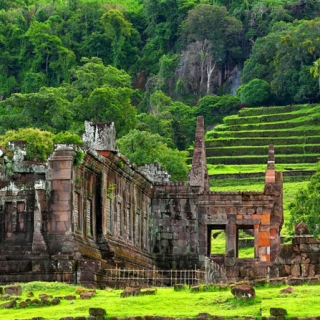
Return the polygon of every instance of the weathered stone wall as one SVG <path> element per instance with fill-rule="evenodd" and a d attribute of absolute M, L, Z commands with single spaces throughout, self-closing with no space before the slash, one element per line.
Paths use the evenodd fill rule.
<path fill-rule="evenodd" d="M 4 282 L 23 281 L 27 281 L 32 279 L 33 270 L 37 270 L 39 264 L 35 260 L 43 261 L 48 259 L 48 255 L 43 256 L 38 250 L 37 245 L 32 245 L 41 241 L 34 232 L 38 225 L 37 213 L 40 205 L 42 204 L 41 195 L 38 191 L 39 187 L 45 184 L 45 177 L 46 165 L 38 163 L 24 163 L 25 149 L 25 141 L 17 141 L 10 144 L 13 154 L 13 158 L 6 157 L 3 150 L 0 153 L 0 237 L 0 281 Z"/>
<path fill-rule="evenodd" d="M 106 268 L 122 267 L 129 268 L 153 268 L 153 262 L 149 253 L 149 225 L 151 189 L 151 183 L 133 169 L 128 160 L 112 152 L 88 150 L 82 163 L 78 166 L 73 165 L 73 158 L 69 159 L 67 154 L 68 150 L 64 147 L 56 151 L 51 159 L 53 168 L 58 168 L 56 174 L 51 172 L 51 200 L 50 208 L 54 209 L 48 220 L 47 238 L 51 252 L 59 252 L 55 257 L 61 266 L 61 257 L 69 254 L 68 263 L 64 262 L 65 272 L 69 272 L 73 280 L 85 284 L 96 282 L 96 274 Z M 66 169 L 64 177 L 61 172 L 62 167 Z"/>
<path fill-rule="evenodd" d="M 152 269 L 153 263 L 149 248 L 149 226 L 152 191 L 152 182 L 132 167 L 126 158 L 105 150 L 97 151 L 88 149 L 81 164 L 75 165 L 74 159 L 79 155 L 79 149 L 72 145 L 57 145 L 46 166 L 27 163 L 20 157 L 14 167 L 14 172 L 8 176 L 2 170 L 0 197 L 0 281 L 6 282 L 40 280 L 73 282 L 88 285 L 96 285 L 105 268 L 118 267 Z"/>
<path fill-rule="evenodd" d="M 161 269 L 191 269 L 204 267 L 206 257 L 211 256 L 211 230 L 220 229 L 226 232 L 227 238 L 225 254 L 215 258 L 221 272 L 231 279 L 271 276 L 274 262 L 280 249 L 280 232 L 283 220 L 282 211 L 282 176 L 274 170 L 274 150 L 270 147 L 264 192 L 217 193 L 209 191 L 208 173 L 206 167 L 204 137 L 204 120 L 200 117 L 197 121 L 197 127 L 194 156 L 188 182 L 182 183 L 171 183 L 163 169 L 156 164 L 138 169 L 116 151 L 114 126 L 110 124 L 86 124 L 87 131 L 84 137 L 86 144 L 82 151 L 73 145 L 56 145 L 55 150 L 45 164 L 31 164 L 23 161 L 23 143 L 17 143 L 17 156 L 13 158 L 13 169 L 8 174 L 6 165 L 0 155 L 0 281 L 54 280 L 94 285 L 103 280 L 107 268 L 122 267 L 132 269 L 151 269 L 155 266 Z M 255 252 L 253 259 L 238 259 L 238 233 L 240 229 L 253 229 Z M 83 151 L 85 156 L 79 164 Z"/>
<path fill-rule="evenodd" d="M 282 245 L 281 249 L 273 267 L 274 267 L 279 277 L 309 277 L 320 276 L 320 240 L 313 237 L 309 235 L 303 236 L 295 236 L 292 240 L 292 244 Z"/>
<path fill-rule="evenodd" d="M 156 257 L 157 266 L 161 268 L 170 268 L 188 269 L 198 267 L 204 267 L 205 257 L 211 257 L 211 230 L 223 230 L 226 234 L 226 253 L 215 258 L 216 262 L 224 267 L 227 277 L 231 280 L 260 276 L 266 276 L 270 273 L 268 268 L 275 260 L 280 249 L 280 232 L 283 221 L 282 202 L 282 174 L 276 172 L 274 166 L 274 150 L 272 145 L 269 149 L 268 162 L 265 177 L 265 187 L 263 192 L 210 192 L 209 188 L 205 157 L 204 134 L 204 127 L 203 118 L 198 118 L 194 154 L 188 184 L 155 184 L 155 190 L 152 202 L 152 209 L 153 229 L 155 233 L 151 249 Z M 240 229 L 251 229 L 254 236 L 254 259 L 238 259 L 238 234 Z"/>
<path fill-rule="evenodd" d="M 154 196 L 152 202 L 152 224 L 151 247 L 152 251 L 156 257 L 156 263 L 158 268 L 163 269 L 191 269 L 196 267 L 200 268 L 199 249 L 199 223 L 197 215 L 198 199 L 197 192 L 190 187 L 183 183 L 170 183 L 165 185 L 155 184 L 154 189 Z"/>
<path fill-rule="evenodd" d="M 116 131 L 115 126 L 113 122 L 103 123 L 93 123 L 85 120 L 85 132 L 83 135 L 83 143 L 89 147 L 94 150 L 102 150 L 115 151 L 117 150 L 116 145 Z"/>

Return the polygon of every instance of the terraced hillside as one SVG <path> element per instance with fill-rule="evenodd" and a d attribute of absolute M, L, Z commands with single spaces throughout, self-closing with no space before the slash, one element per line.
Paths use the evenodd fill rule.
<path fill-rule="evenodd" d="M 314 167 L 320 156 L 320 105 L 313 106 L 305 105 L 298 105 L 296 106 L 252 108 L 241 109 L 237 115 L 225 117 L 223 125 L 216 126 L 212 131 L 207 132 L 206 141 L 207 163 L 213 165 L 241 165 L 266 164 L 268 145 L 275 144 L 276 164 L 286 164 L 289 169 L 294 169 L 294 164 L 302 164 L 305 169 Z"/>
<path fill-rule="evenodd" d="M 282 171 L 284 176 L 284 210 L 285 220 L 289 220 L 289 213 L 288 206 L 299 189 L 306 186 L 311 175 L 316 168 L 316 164 L 320 158 L 320 105 L 296 105 L 294 106 L 250 108 L 241 109 L 237 115 L 225 117 L 223 124 L 216 126 L 213 130 L 206 132 L 206 144 L 207 164 L 210 177 L 210 186 L 213 191 L 228 191 L 261 190 L 264 185 L 264 177 L 266 168 L 269 144 L 275 144 L 275 154 L 276 170 Z M 284 228 L 281 233 L 285 235 L 289 232 Z"/>

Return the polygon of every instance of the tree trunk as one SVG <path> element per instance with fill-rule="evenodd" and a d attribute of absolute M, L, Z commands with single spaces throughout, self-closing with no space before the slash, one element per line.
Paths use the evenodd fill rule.
<path fill-rule="evenodd" d="M 216 63 L 215 61 L 212 67 L 212 60 L 210 56 L 209 55 L 209 59 L 207 63 L 207 95 L 211 94 L 210 93 L 210 87 L 212 75 L 214 70 L 215 70 Z"/>
<path fill-rule="evenodd" d="M 48 73 L 49 57 L 49 53 L 46 57 L 46 73 Z"/>
<path fill-rule="evenodd" d="M 202 89 L 204 82 L 205 72 L 205 68 L 206 58 L 207 54 L 205 46 L 206 46 L 206 40 L 204 40 L 203 44 L 202 42 L 202 47 L 200 53 L 199 53 L 201 61 L 200 70 L 200 77 L 199 94 L 199 98 L 203 97 L 202 96 Z"/>

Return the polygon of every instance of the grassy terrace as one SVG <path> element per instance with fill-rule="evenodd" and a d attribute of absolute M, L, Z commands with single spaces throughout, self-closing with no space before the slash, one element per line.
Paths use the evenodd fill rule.
<path fill-rule="evenodd" d="M 206 144 L 207 162 L 209 166 L 209 171 L 213 171 L 211 167 L 216 167 L 219 174 L 238 171 L 253 172 L 264 172 L 266 168 L 259 166 L 267 163 L 268 144 L 274 144 L 275 148 L 276 165 L 278 170 L 313 170 L 313 167 L 320 157 L 320 105 L 297 105 L 293 106 L 251 108 L 241 109 L 237 115 L 229 116 L 224 118 L 224 123 L 215 127 L 214 129 L 206 133 Z M 239 166 L 254 166 L 254 170 L 241 169 Z M 210 172 L 211 175 L 217 172 Z M 300 165 L 305 163 L 305 167 Z"/>
<path fill-rule="evenodd" d="M 271 136 L 266 138 L 260 137 L 256 138 L 250 137 L 250 146 L 260 146 L 264 145 L 273 144 L 277 146 L 288 145 L 305 144 L 309 145 L 318 144 L 320 139 L 319 135 L 317 136 L 295 136 L 273 137 Z M 245 146 L 248 142 L 248 138 L 220 138 L 218 139 L 214 139 L 206 140 L 206 148 L 225 147 L 241 147 Z"/>
<path fill-rule="evenodd" d="M 221 127 L 216 127 L 213 131 L 209 131 L 206 135 L 206 139 L 229 138 L 246 138 L 244 139 L 253 138 L 264 138 L 264 140 L 269 141 L 269 139 L 273 139 L 279 137 L 289 137 L 298 136 L 306 138 L 310 136 L 316 136 L 320 134 L 320 127 L 316 126 L 312 127 L 311 126 L 301 127 L 297 127 L 292 129 L 286 128 L 288 129 L 261 130 L 250 130 L 232 131 L 228 130 L 222 124 Z M 221 129 L 225 128 L 224 130 Z"/>
<path fill-rule="evenodd" d="M 208 172 L 211 177 L 210 184 L 212 191 L 262 191 L 264 186 L 264 174 L 266 169 L 269 144 L 274 144 L 275 154 L 276 170 L 284 172 L 284 211 L 285 221 L 288 221 L 290 214 L 288 206 L 299 189 L 306 186 L 310 178 L 307 171 L 315 171 L 317 163 L 320 157 L 320 113 L 320 105 L 296 105 L 294 106 L 247 108 L 240 110 L 237 115 L 225 117 L 223 124 L 216 126 L 213 130 L 206 132 L 206 151 Z M 282 235 L 286 237 L 290 234 L 284 223 Z"/>
<path fill-rule="evenodd" d="M 207 157 L 207 163 L 216 165 L 221 164 L 228 164 L 232 165 L 237 164 L 267 164 L 267 155 L 255 155 L 254 153 L 249 155 L 234 156 L 234 157 L 229 156 Z M 276 153 L 276 163 L 286 164 L 305 163 L 316 163 L 320 157 L 320 153 L 311 154 L 292 154 L 280 155 Z"/>
<path fill-rule="evenodd" d="M 227 165 L 221 164 L 215 165 L 207 164 L 208 171 L 209 175 L 235 174 L 254 173 L 259 173 L 263 174 L 266 169 L 266 161 L 262 164 L 240 165 Z M 276 170 L 279 171 L 285 172 L 302 171 L 300 172 L 307 171 L 312 171 L 316 170 L 316 163 L 293 163 L 295 164 L 289 163 L 290 164 L 284 163 L 285 164 L 280 163 L 276 163 Z"/>

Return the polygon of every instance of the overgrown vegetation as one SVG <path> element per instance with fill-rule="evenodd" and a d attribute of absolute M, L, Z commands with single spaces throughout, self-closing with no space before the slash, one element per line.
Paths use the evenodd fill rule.
<path fill-rule="evenodd" d="M 320 198 L 319 194 L 320 188 L 320 169 L 318 165 L 317 171 L 311 178 L 309 183 L 305 187 L 298 190 L 295 197 L 288 207 L 291 213 L 290 219 L 288 221 L 288 225 L 292 230 L 296 222 L 303 222 L 307 225 L 310 232 L 315 236 L 319 236 L 320 232 L 319 222 L 320 214 Z"/>

